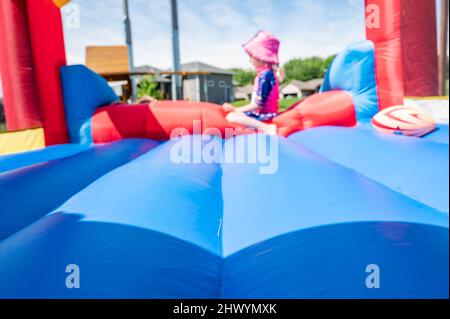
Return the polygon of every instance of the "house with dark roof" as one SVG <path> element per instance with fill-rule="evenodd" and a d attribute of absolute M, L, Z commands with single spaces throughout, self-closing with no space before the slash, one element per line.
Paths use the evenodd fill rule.
<path fill-rule="evenodd" d="M 153 66 L 147 65 L 143 65 L 141 66 L 135 67 L 135 72 L 138 73 L 147 73 L 151 74 L 154 73 L 154 81 L 160 83 L 171 83 L 171 80 L 165 77 L 160 74 L 163 70 L 160 69 Z M 135 78 L 139 79 L 143 77 L 145 75 L 139 75 Z"/>
<path fill-rule="evenodd" d="M 234 99 L 237 100 L 244 100 L 248 101 L 251 100 L 252 95 L 253 91 L 253 84 L 250 84 L 245 86 L 241 86 L 235 85 L 234 88 Z"/>
<path fill-rule="evenodd" d="M 233 73 L 229 71 L 197 61 L 196 62 L 186 63 L 181 65 L 181 72 L 200 73 L 183 76 L 183 99 L 193 101 L 202 101 L 220 104 L 233 101 L 234 100 L 233 79 Z M 174 69 L 170 69 L 166 71 L 171 71 Z"/>
<path fill-rule="evenodd" d="M 323 79 L 313 79 L 309 81 L 305 81 L 293 80 L 288 82 L 280 87 L 280 98 L 295 97 L 302 98 L 310 95 L 319 91 L 321 86 L 323 82 Z"/>

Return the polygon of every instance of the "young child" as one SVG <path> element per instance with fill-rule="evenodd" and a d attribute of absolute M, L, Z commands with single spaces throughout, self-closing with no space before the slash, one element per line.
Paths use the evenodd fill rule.
<path fill-rule="evenodd" d="M 251 103 L 241 107 L 235 107 L 230 104 L 226 103 L 222 106 L 229 112 L 226 117 L 228 121 L 261 130 L 269 135 L 275 135 L 277 128 L 275 124 L 268 124 L 263 122 L 271 119 L 276 116 L 278 111 L 279 87 L 276 69 L 279 63 L 278 56 L 279 44 L 281 43 L 274 36 L 264 31 L 260 31 L 249 41 L 243 45 L 244 50 L 250 55 L 251 62 L 257 73 L 254 83 Z"/>

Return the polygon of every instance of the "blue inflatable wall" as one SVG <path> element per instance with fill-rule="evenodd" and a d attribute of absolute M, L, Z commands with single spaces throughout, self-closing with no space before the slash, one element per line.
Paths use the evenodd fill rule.
<path fill-rule="evenodd" d="M 347 48 L 334 59 L 326 74 L 321 90 L 323 92 L 334 90 L 343 90 L 348 92 L 352 95 L 358 120 L 366 120 L 372 118 L 379 110 L 377 87 L 375 75 L 375 57 L 374 46 L 371 41 L 364 41 L 351 45 Z"/>
<path fill-rule="evenodd" d="M 68 128 L 71 143 L 78 143 L 87 144 L 92 143 L 91 124 L 90 120 L 96 109 L 102 106 L 110 104 L 120 100 L 109 86 L 105 79 L 100 76 L 83 65 L 63 66 L 60 71 L 64 100 L 66 117 L 66 121 Z"/>

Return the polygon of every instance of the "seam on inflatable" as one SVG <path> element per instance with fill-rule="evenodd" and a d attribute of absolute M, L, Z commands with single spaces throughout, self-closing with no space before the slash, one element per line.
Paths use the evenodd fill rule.
<path fill-rule="evenodd" d="M 218 164 L 218 172 L 220 180 L 219 183 L 220 186 L 218 190 L 219 194 L 219 198 L 221 199 L 220 205 L 221 203 L 220 222 L 218 232 L 218 291 L 217 298 L 224 298 L 224 273 L 225 275 L 224 267 L 225 259 L 223 256 L 223 232 L 224 212 L 224 208 L 223 185 L 223 164 L 222 162 Z M 225 146 L 225 142 L 222 138 L 221 142 L 222 144 L 222 156 L 224 156 Z"/>

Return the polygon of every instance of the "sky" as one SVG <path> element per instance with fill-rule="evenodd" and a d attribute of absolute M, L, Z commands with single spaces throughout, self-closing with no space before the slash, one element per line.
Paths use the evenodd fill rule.
<path fill-rule="evenodd" d="M 236 67 L 249 67 L 249 59 L 240 47 L 259 30 L 265 30 L 271 32 L 281 40 L 280 57 L 282 63 L 294 57 L 305 57 L 314 55 L 325 56 L 337 53 L 351 43 L 364 39 L 364 0 L 186 0 L 179 0 L 179 15 L 181 58 L 182 62 L 200 61 L 223 68 Z M 85 0 L 76 0 L 72 2 L 79 6 L 80 19 L 79 29 L 65 22 L 65 37 L 69 63 L 84 63 L 85 47 L 89 45 L 111 45 L 124 44 L 124 35 L 122 19 L 122 1 L 114 0 L 91 1 Z M 170 0 L 129 0 L 131 13 L 135 61 L 136 65 L 148 64 L 160 68 L 167 68 L 171 66 L 171 33 Z M 63 15 L 68 19 L 70 12 Z"/>
<path fill-rule="evenodd" d="M 280 55 L 281 64 L 294 57 L 306 57 L 316 55 L 324 57 L 338 53 L 350 44 L 364 39 L 364 0 L 178 0 L 179 6 L 180 42 L 182 63 L 200 61 L 223 68 L 238 67 L 250 68 L 249 59 L 240 46 L 260 30 L 270 31 L 281 40 Z M 63 17 L 66 49 L 69 64 L 85 63 L 85 47 L 89 45 L 117 45 L 124 44 L 122 0 L 72 0 L 79 13 L 79 23 L 74 23 L 72 7 L 63 8 Z M 131 13 L 135 62 L 136 66 L 147 64 L 163 69 L 171 67 L 171 35 L 170 0 L 129 0 Z M 2 92 L 0 82 L 0 97 Z"/>

